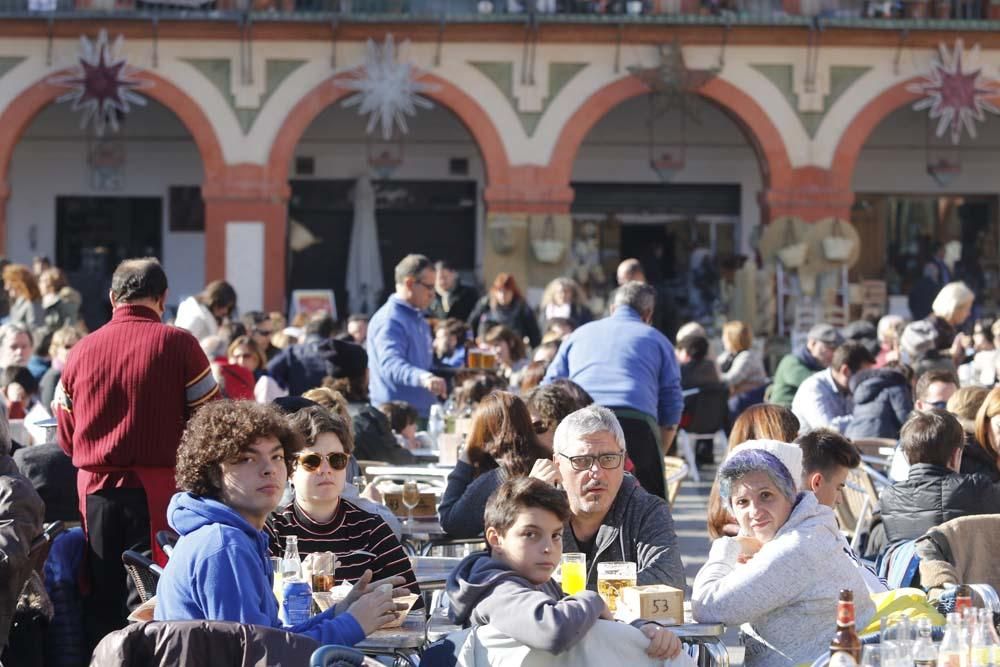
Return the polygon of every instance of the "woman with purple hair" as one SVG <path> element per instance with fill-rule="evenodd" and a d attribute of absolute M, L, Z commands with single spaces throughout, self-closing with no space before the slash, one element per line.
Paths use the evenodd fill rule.
<path fill-rule="evenodd" d="M 797 493 L 797 479 L 788 467 L 801 466 L 801 454 L 795 446 L 773 441 L 751 441 L 734 450 L 718 471 L 720 494 L 736 519 L 741 531 L 737 537 L 720 537 L 713 542 L 709 558 L 698 574 L 693 587 L 692 610 L 697 621 L 741 625 L 745 636 L 747 667 L 774 667 L 809 663 L 827 651 L 836 627 L 837 602 L 840 589 L 851 589 L 855 594 L 857 627 L 864 628 L 876 612 L 859 569 L 843 549 L 833 509 L 820 504 L 811 492 Z"/>

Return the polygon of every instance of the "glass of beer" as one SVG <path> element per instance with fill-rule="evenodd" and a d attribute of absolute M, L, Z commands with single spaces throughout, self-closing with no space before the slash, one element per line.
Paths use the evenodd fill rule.
<path fill-rule="evenodd" d="M 562 591 L 568 595 L 573 595 L 586 589 L 587 578 L 586 565 L 586 554 L 582 553 L 563 553 L 561 560 L 561 583 Z"/>
<path fill-rule="evenodd" d="M 471 369 L 478 369 L 482 367 L 482 351 L 477 347 L 470 347 L 468 350 L 468 367 Z"/>
<path fill-rule="evenodd" d="M 617 601 L 623 588 L 637 586 L 637 573 L 636 564 L 631 562 L 612 562 L 598 563 L 598 593 L 605 601 L 610 612 L 614 613 L 617 608 Z"/>
<path fill-rule="evenodd" d="M 490 350 L 483 350 L 481 353 L 481 368 L 488 370 L 495 369 L 497 360 L 495 353 Z"/>
<path fill-rule="evenodd" d="M 335 581 L 335 555 L 331 552 L 317 552 L 309 555 L 312 587 L 312 592 L 328 592 L 333 589 Z"/>

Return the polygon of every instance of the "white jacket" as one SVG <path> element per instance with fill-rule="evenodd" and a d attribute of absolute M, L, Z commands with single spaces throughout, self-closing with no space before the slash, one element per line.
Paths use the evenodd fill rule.
<path fill-rule="evenodd" d="M 580 641 L 570 648 L 558 654 L 536 649 L 532 649 L 501 633 L 489 625 L 480 626 L 454 633 L 447 637 L 456 645 L 455 655 L 458 667 L 605 667 L 612 665 L 635 667 L 696 667 L 695 661 L 683 651 L 673 660 L 654 660 L 645 654 L 649 641 L 638 629 L 626 623 L 598 620 Z"/>
<path fill-rule="evenodd" d="M 785 524 L 771 540 L 746 564 L 738 564 L 739 544 L 734 538 L 723 537 L 714 541 L 708 560 L 695 579 L 692 600 L 692 612 L 697 621 L 741 625 L 747 635 L 745 664 L 749 667 L 773 667 L 811 663 L 828 649 L 836 628 L 837 602 L 840 589 L 854 590 L 857 628 L 864 628 L 876 611 L 863 576 L 853 560 L 846 555 L 832 509 L 819 503 L 813 493 L 802 493 Z"/>
<path fill-rule="evenodd" d="M 199 302 L 196 297 L 192 296 L 182 301 L 178 308 L 175 326 L 187 330 L 200 341 L 218 333 L 219 326 L 214 316 L 207 307 Z"/>

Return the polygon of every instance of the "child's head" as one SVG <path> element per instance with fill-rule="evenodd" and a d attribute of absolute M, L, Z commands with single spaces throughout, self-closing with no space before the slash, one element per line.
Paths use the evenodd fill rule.
<path fill-rule="evenodd" d="M 802 490 L 813 491 L 820 503 L 834 508 L 840 501 L 850 470 L 859 466 L 861 462 L 860 453 L 848 439 L 837 432 L 826 428 L 818 428 L 800 436 L 795 441 L 803 451 L 803 464 L 801 486 Z"/>
<path fill-rule="evenodd" d="M 563 528 L 570 515 L 570 508 L 564 493 L 547 483 L 534 478 L 523 477 L 505 481 L 489 499 L 484 516 L 486 542 L 493 556 L 536 585 L 542 584 L 549 580 L 561 558 Z"/>
<path fill-rule="evenodd" d="M 387 402 L 379 406 L 379 410 L 385 414 L 389 421 L 391 427 L 394 432 L 403 436 L 408 440 L 412 440 L 416 435 L 416 424 L 418 415 L 415 409 L 408 402 L 396 400 Z"/>

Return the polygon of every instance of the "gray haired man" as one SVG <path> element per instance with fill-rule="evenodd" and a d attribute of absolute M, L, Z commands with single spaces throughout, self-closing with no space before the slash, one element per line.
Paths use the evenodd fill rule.
<path fill-rule="evenodd" d="M 611 316 L 579 327 L 564 340 L 546 373 L 543 385 L 559 377 L 569 378 L 589 393 L 597 404 L 610 408 L 614 411 L 625 433 L 629 457 L 634 465 L 634 474 L 644 489 L 666 499 L 662 460 L 663 455 L 672 442 L 683 407 L 679 369 L 673 347 L 664 335 L 650 325 L 656 304 L 656 290 L 650 285 L 632 281 L 616 290 Z"/>
<path fill-rule="evenodd" d="M 554 435 L 554 455 L 552 461 L 538 460 L 530 475 L 552 483 L 559 482 L 567 494 L 571 511 L 563 536 L 563 552 L 581 552 L 587 554 L 588 588 L 596 591 L 598 563 L 612 561 L 629 561 L 637 563 L 637 581 L 638 585 L 665 584 L 684 589 L 685 577 L 669 505 L 662 499 L 645 491 L 634 478 L 624 472 L 625 440 L 621 425 L 611 410 L 593 404 L 570 414 L 559 424 Z"/>
<path fill-rule="evenodd" d="M 8 323 L 0 327 L 0 370 L 12 366 L 27 366 L 33 350 L 33 337 L 29 328 L 19 323 Z"/>

